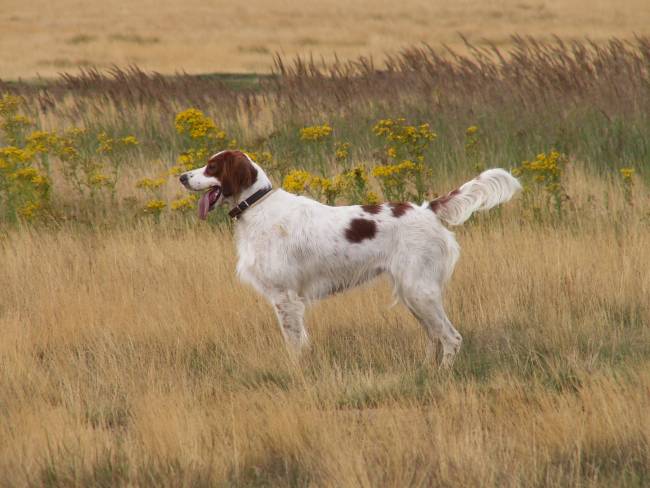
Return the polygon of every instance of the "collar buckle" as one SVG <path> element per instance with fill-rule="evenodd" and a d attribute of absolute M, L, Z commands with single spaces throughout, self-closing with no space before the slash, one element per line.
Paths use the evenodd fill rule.
<path fill-rule="evenodd" d="M 238 220 L 240 216 L 243 212 L 239 207 L 240 206 L 236 206 L 229 211 L 229 216 L 234 220 Z"/>
<path fill-rule="evenodd" d="M 240 202 L 234 207 L 229 211 L 229 216 L 234 220 L 238 220 L 244 211 L 249 208 L 272 190 L 272 186 L 264 189 L 259 190 L 252 195 L 248 198 Z"/>

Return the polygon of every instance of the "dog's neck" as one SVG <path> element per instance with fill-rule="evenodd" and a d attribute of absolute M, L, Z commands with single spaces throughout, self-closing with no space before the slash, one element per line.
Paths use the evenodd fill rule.
<path fill-rule="evenodd" d="M 254 162 L 251 162 L 257 171 L 257 176 L 255 181 L 252 185 L 245 189 L 238 195 L 236 199 L 232 197 L 228 198 L 228 204 L 232 207 L 249 198 L 260 190 L 268 189 L 272 188 L 272 183 L 266 174 L 258 164 Z"/>

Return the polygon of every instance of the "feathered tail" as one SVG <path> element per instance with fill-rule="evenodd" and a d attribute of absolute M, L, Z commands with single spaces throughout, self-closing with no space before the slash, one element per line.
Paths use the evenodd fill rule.
<path fill-rule="evenodd" d="M 474 179 L 464 184 L 459 188 L 430 202 L 430 209 L 441 219 L 451 225 L 459 225 L 463 223 L 476 211 L 487 210 L 511 199 L 521 188 L 519 181 L 505 170 L 501 169 L 488 169 Z"/>

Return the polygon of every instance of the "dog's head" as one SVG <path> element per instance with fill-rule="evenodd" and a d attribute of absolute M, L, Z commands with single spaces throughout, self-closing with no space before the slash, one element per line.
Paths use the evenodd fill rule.
<path fill-rule="evenodd" d="M 206 190 L 201 197 L 198 205 L 200 218 L 205 219 L 210 211 L 226 200 L 238 201 L 240 194 L 254 184 L 257 179 L 258 172 L 249 157 L 241 151 L 226 150 L 218 153 L 211 157 L 205 166 L 191 171 L 186 172 L 180 175 L 180 182 L 187 188 L 194 191 L 201 191 Z"/>

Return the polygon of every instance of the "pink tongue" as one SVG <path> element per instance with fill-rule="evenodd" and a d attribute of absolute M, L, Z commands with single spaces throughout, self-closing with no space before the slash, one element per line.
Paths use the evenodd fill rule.
<path fill-rule="evenodd" d="M 209 211 L 210 201 L 209 203 L 210 198 L 209 196 L 210 192 L 208 191 L 203 194 L 200 198 L 198 205 L 198 210 L 199 218 L 205 220 Z"/>
<path fill-rule="evenodd" d="M 220 188 L 216 187 L 209 190 L 202 195 L 198 203 L 198 210 L 199 218 L 205 220 L 209 211 L 210 211 L 210 206 L 214 204 L 218 200 L 220 193 Z"/>

